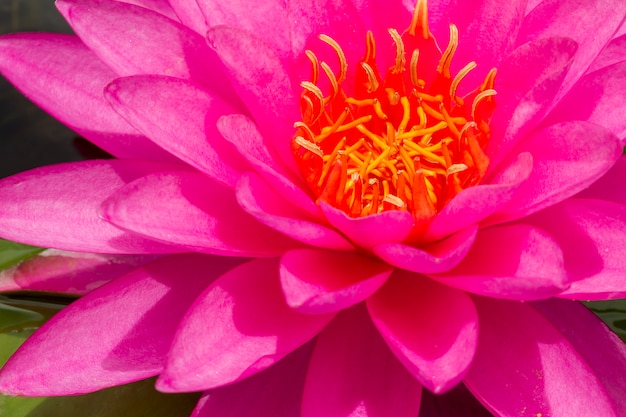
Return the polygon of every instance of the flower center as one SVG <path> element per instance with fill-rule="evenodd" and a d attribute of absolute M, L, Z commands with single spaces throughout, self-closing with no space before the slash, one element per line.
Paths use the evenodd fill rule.
<path fill-rule="evenodd" d="M 312 65 L 311 81 L 302 82 L 301 107 L 302 120 L 294 125 L 297 131 L 292 140 L 292 148 L 297 164 L 309 187 L 318 199 L 342 210 L 352 217 L 360 217 L 392 210 L 409 210 L 416 220 L 429 220 L 461 190 L 478 184 L 484 176 L 490 161 L 483 151 L 489 140 L 489 121 L 495 108 L 494 91 L 495 68 L 490 71 L 481 85 L 462 98 L 457 94 L 459 83 L 477 65 L 471 61 L 452 78 L 450 65 L 458 45 L 458 29 L 450 24 L 450 42 L 442 54 L 428 28 L 426 0 L 418 0 L 410 26 L 401 36 L 396 29 L 388 29 L 395 46 L 395 62 L 382 78 L 376 64 L 376 45 L 372 32 L 367 33 L 365 55 L 355 68 L 354 88 L 349 96 L 342 86 L 348 76 L 348 64 L 342 49 L 336 41 L 324 34 L 318 37 L 334 50 L 341 65 L 336 74 L 325 61 L 320 63 L 312 50 L 305 51 Z M 319 86 L 320 67 L 328 80 L 328 94 L 324 94 Z"/>

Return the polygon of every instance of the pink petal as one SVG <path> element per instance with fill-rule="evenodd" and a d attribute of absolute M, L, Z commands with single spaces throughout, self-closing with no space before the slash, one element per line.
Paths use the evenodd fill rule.
<path fill-rule="evenodd" d="M 106 88 L 105 93 L 114 109 L 130 123 L 168 151 L 222 183 L 233 187 L 247 165 L 230 145 L 225 142 L 216 128 L 217 119 L 222 115 L 235 112 L 234 108 L 214 95 L 188 81 L 169 77 L 144 75 L 117 79 Z"/>
<path fill-rule="evenodd" d="M 518 147 L 517 152 L 531 152 L 534 163 L 533 170 L 529 178 L 520 188 L 513 200 L 504 208 L 489 219 L 490 222 L 499 222 L 525 216 L 561 201 L 586 188 L 608 171 L 622 153 L 622 147 L 617 137 L 602 127 L 594 124 L 578 121 L 571 121 L 550 126 L 534 132 Z"/>
<path fill-rule="evenodd" d="M 624 178 L 626 178 L 626 156 L 622 155 L 608 172 L 597 181 L 593 183 L 590 187 L 582 191 L 575 196 L 578 198 L 587 198 L 611 201 L 621 204 L 626 205 L 626 193 L 616 192 L 616 190 L 620 190 L 624 183 Z"/>
<path fill-rule="evenodd" d="M 623 237 L 626 232 L 626 206 L 607 201 L 570 199 L 533 217 L 531 221 L 551 234 L 563 250 L 566 271 L 570 275 L 571 285 L 561 296 L 569 298 L 586 300 L 609 299 L 626 297 L 626 243 Z"/>
<path fill-rule="evenodd" d="M 578 43 L 579 48 L 571 68 L 560 91 L 560 96 L 567 92 L 586 70 L 604 47 L 611 39 L 626 15 L 626 3 L 621 0 L 590 0 L 586 1 L 574 0 L 546 0 L 541 3 L 526 17 L 522 26 L 517 41 L 519 45 L 529 40 L 543 37 L 562 36 L 574 39 Z M 593 28 L 593 36 L 589 36 L 589 28 Z"/>
<path fill-rule="evenodd" d="M 350 217 L 342 211 L 331 206 L 321 201 L 320 205 L 321 209 L 329 223 L 341 232 L 357 245 L 363 248 L 370 249 L 379 245 L 398 243 L 403 241 L 409 236 L 414 224 L 414 219 L 408 211 L 394 210 L 364 217 L 354 218 Z"/>
<path fill-rule="evenodd" d="M 547 298 L 558 294 L 568 287 L 569 282 L 564 266 L 563 254 L 558 244 L 551 236 L 539 229 L 523 224 L 498 226 L 480 230 L 474 244 L 465 258 L 457 267 L 443 274 L 430 276 L 441 283 L 462 290 L 491 297 L 527 300 Z"/>
<path fill-rule="evenodd" d="M 28 290 L 52 292 L 60 292 L 83 295 L 118 277 L 123 275 L 148 262 L 158 259 L 156 255 L 108 255 L 61 251 L 54 249 L 49 249 L 35 257 L 10 268 L 0 271 L 0 291 Z"/>
<path fill-rule="evenodd" d="M 367 306 L 373 321 L 389 347 L 414 377 L 427 388 L 435 393 L 440 393 L 448 390 L 458 383 L 466 374 L 473 358 L 478 336 L 478 318 L 472 300 L 464 293 L 439 284 L 424 277 L 405 271 L 398 270 L 378 293 L 367 300 Z"/>
<path fill-rule="evenodd" d="M 184 254 L 169 257 L 141 268 L 79 299 L 60 312 L 31 337 L 18 351 L 3 368 L 0 374 L 0 390 L 5 393 L 34 396 L 43 395 L 69 395 L 89 392 L 111 386 L 124 384 L 155 375 L 160 372 L 164 365 L 166 354 L 180 319 L 195 297 L 220 274 L 238 262 L 233 260 L 194 254 Z"/>
<path fill-rule="evenodd" d="M 102 95 L 102 90 L 116 75 L 102 64 L 90 50 L 75 36 L 48 34 L 17 34 L 3 36 L 0 40 L 0 71 L 26 95 L 38 105 L 82 136 L 109 153 L 119 158 L 143 158 L 157 160 L 175 160 L 172 156 L 141 135 L 114 111 Z"/>
<path fill-rule="evenodd" d="M 374 259 L 351 253 L 306 249 L 289 251 L 281 257 L 280 268 L 281 285 L 288 305 L 295 310 L 303 313 L 316 314 L 338 311 L 351 306 L 364 300 L 378 290 L 392 273 L 393 268 Z"/>
<path fill-rule="evenodd" d="M 125 184 L 150 173 L 184 169 L 185 166 L 145 161 L 117 160 L 98 161 L 94 160 L 38 168 L 4 179 L 0 183 L 0 228 L 2 236 L 7 239 L 38 246 L 74 251 L 104 253 L 164 253 L 181 251 L 181 249 L 146 239 L 119 229 L 100 218 L 99 209 L 102 202 Z"/>
<path fill-rule="evenodd" d="M 267 369 L 237 383 L 205 392 L 196 407 L 191 417 L 276 417 L 300 415 L 302 393 L 313 343 L 311 342 L 291 353 Z"/>
<path fill-rule="evenodd" d="M 201 252 L 239 256 L 264 256 L 281 254 L 288 248 L 296 246 L 294 242 L 257 222 L 239 207 L 231 190 L 213 182 L 204 175 L 194 172 L 177 172 L 150 175 L 133 182 L 118 191 L 102 204 L 102 213 L 107 220 L 119 227 L 165 242 L 173 243 Z"/>
<path fill-rule="evenodd" d="M 360 306 L 341 313 L 321 332 L 316 342 L 306 379 L 302 404 L 302 417 L 389 417 L 416 417 L 420 407 L 421 386 L 398 361 L 389 350 L 372 324 L 364 308 Z"/>
<path fill-rule="evenodd" d="M 167 392 L 204 390 L 217 387 L 246 378 L 272 365 L 316 335 L 332 318 L 333 314 L 319 315 L 304 315 L 293 310 L 285 303 L 279 283 L 277 260 L 257 259 L 237 267 L 221 277 L 198 298 L 183 320 L 170 351 L 166 368 L 157 382 L 157 389 Z"/>
<path fill-rule="evenodd" d="M 329 249 L 342 250 L 353 250 L 354 246 L 348 242 L 345 238 L 334 230 L 305 218 L 277 193 L 264 183 L 262 179 L 253 173 L 245 173 L 241 178 L 236 191 L 237 199 L 242 208 L 260 222 L 292 238 L 311 245 Z"/>
<path fill-rule="evenodd" d="M 546 113 L 552 106 L 556 95 L 571 64 L 577 48 L 576 42 L 568 38 L 553 37 L 536 39 L 519 47 L 506 57 L 498 68 L 497 80 L 498 104 L 491 123 L 492 137 L 500 140 L 492 140 L 488 145 L 488 153 L 492 159 L 491 164 L 492 169 L 508 156 L 512 148 L 543 119 Z M 551 59 L 544 59 L 547 55 Z"/>
<path fill-rule="evenodd" d="M 206 20 L 208 27 L 227 26 L 238 29 L 254 34 L 268 46 L 282 56 L 288 56 L 290 51 L 290 40 L 287 22 L 286 2 L 277 0 L 256 0 L 253 8 L 247 0 L 231 0 L 227 2 L 221 2 L 210 0 L 195 0 Z"/>
<path fill-rule="evenodd" d="M 625 34 L 615 38 L 604 48 L 600 54 L 594 61 L 587 71 L 587 74 L 626 60 L 626 34 Z M 621 27 L 626 28 L 626 24 Z"/>
<path fill-rule="evenodd" d="M 623 394 L 626 389 L 626 382 L 622 377 L 626 372 L 626 349 L 623 341 L 614 333 L 594 314 L 579 303 L 570 301 L 553 299 L 546 301 L 532 303 L 533 307 L 549 321 L 568 341 L 577 352 L 589 365 L 611 399 L 614 408 L 617 415 L 626 415 L 626 405 Z"/>
<path fill-rule="evenodd" d="M 579 80 L 555 108 L 548 118 L 550 123 L 571 120 L 585 120 L 589 122 L 598 124 L 610 130 L 622 140 L 626 138 L 626 119 L 623 113 L 623 99 L 626 94 L 626 60 L 616 64 L 608 66 L 597 71 L 586 75 Z"/>
<path fill-rule="evenodd" d="M 298 111 L 299 107 L 296 95 L 293 90 L 294 86 L 286 69 L 281 62 L 276 52 L 261 41 L 246 32 L 229 27 L 220 26 L 211 28 L 207 35 L 209 44 L 217 53 L 229 71 L 233 84 L 239 95 L 252 115 L 260 131 L 280 157 L 283 163 L 294 172 L 298 172 L 291 152 L 289 139 L 295 134 L 293 123 L 300 119 Z"/>
<path fill-rule="evenodd" d="M 425 241 L 436 241 L 465 228 L 478 223 L 508 203 L 513 197 L 518 189 L 528 177 L 532 170 L 532 158 L 529 153 L 518 154 L 514 161 L 503 169 L 490 184 L 481 184 L 463 190 L 457 195 L 438 213 L 429 226 L 424 237 Z"/>
<path fill-rule="evenodd" d="M 179 21 L 172 8 L 167 0 L 115 0 L 121 2 L 135 5 L 143 7 L 157 12 L 164 15 L 173 20 Z"/>
<path fill-rule="evenodd" d="M 160 14 L 135 5 L 109 0 L 58 0 L 56 5 L 77 34 L 100 59 L 120 76 L 126 76 L 140 74 L 154 74 L 171 76 L 190 80 L 221 94 L 224 98 L 233 95 L 232 89 L 226 80 L 223 67 L 214 52 L 209 49 L 203 37 L 183 25 Z"/>
<path fill-rule="evenodd" d="M 453 268 L 465 257 L 474 242 L 477 231 L 477 226 L 473 226 L 452 235 L 441 241 L 430 244 L 420 248 L 400 243 L 383 244 L 373 248 L 373 252 L 384 261 L 394 266 L 410 271 L 427 274 L 444 272 Z"/>
<path fill-rule="evenodd" d="M 234 114 L 221 117 L 217 123 L 217 128 L 227 141 L 233 144 L 240 153 L 264 180 L 281 195 L 289 196 L 289 203 L 303 211 L 312 218 L 322 218 L 319 208 L 310 196 L 303 191 L 302 185 L 296 183 L 299 179 L 291 177 L 289 171 L 282 167 L 279 160 L 272 154 L 271 149 L 266 146 L 263 138 L 252 121 L 244 115 Z"/>
<path fill-rule="evenodd" d="M 480 340 L 472 367 L 464 382 L 479 400 L 495 415 L 517 416 L 524 415 L 569 416 L 618 416 L 611 399 L 607 394 L 606 389 L 586 361 L 560 330 L 530 304 L 476 297 L 475 301 L 480 319 Z M 570 309 L 562 309 L 560 314 L 567 316 Z M 620 357 L 622 363 L 624 354 L 621 348 Z"/>
<path fill-rule="evenodd" d="M 170 5 L 182 23 L 186 26 L 192 29 L 201 35 L 206 34 L 208 27 L 205 19 L 200 10 L 196 1 L 180 0 L 169 0 Z"/>

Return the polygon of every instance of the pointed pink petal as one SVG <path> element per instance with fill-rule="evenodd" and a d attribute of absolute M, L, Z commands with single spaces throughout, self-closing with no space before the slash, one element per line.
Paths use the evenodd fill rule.
<path fill-rule="evenodd" d="M 208 27 L 206 21 L 200 10 L 196 1 L 182 0 L 169 0 L 170 5 L 182 23 L 186 26 L 192 29 L 202 36 L 207 33 Z"/>
<path fill-rule="evenodd" d="M 534 163 L 533 170 L 529 178 L 520 188 L 513 200 L 504 208 L 490 218 L 488 222 L 500 222 L 525 216 L 557 203 L 575 194 L 589 186 L 607 172 L 622 154 L 622 146 L 616 136 L 602 127 L 588 122 L 572 121 L 549 126 L 533 133 L 518 147 L 517 152 L 528 152 L 532 154 Z"/>
<path fill-rule="evenodd" d="M 620 36 L 615 38 L 604 48 L 600 54 L 594 61 L 587 71 L 588 74 L 619 62 L 626 61 L 626 33 Z M 621 27 L 626 28 L 626 24 Z"/>
<path fill-rule="evenodd" d="M 270 366 L 312 338 L 331 320 L 334 315 L 304 315 L 293 310 L 285 303 L 279 283 L 277 260 L 257 259 L 237 267 L 221 277 L 198 298 L 181 323 L 168 357 L 166 368 L 157 381 L 157 389 L 167 392 L 204 390 L 217 387 L 246 378 Z"/>
<path fill-rule="evenodd" d="M 121 2 L 135 5 L 140 6 L 159 13 L 164 15 L 173 20 L 178 21 L 178 18 L 167 0 L 115 0 Z"/>
<path fill-rule="evenodd" d="M 203 37 L 183 25 L 160 14 L 135 5 L 109 0 L 57 0 L 56 5 L 76 33 L 100 59 L 120 76 L 127 76 L 139 74 L 152 74 L 165 75 L 190 80 L 220 94 L 224 97 L 229 97 L 233 93 L 227 80 L 221 63 L 213 51 L 207 46 Z M 129 35 L 129 28 L 135 28 Z"/>
<path fill-rule="evenodd" d="M 185 254 L 168 257 L 143 267 L 79 299 L 60 312 L 32 336 L 26 342 L 3 368 L 0 374 L 0 391 L 7 393 L 32 396 L 43 395 L 67 395 L 89 392 L 111 386 L 124 384 L 158 374 L 164 366 L 167 351 L 179 322 L 185 312 L 194 299 L 214 278 L 236 264 L 236 260 L 193 254 Z"/>
<path fill-rule="evenodd" d="M 114 156 L 121 158 L 141 158 L 157 160 L 175 160 L 172 156 L 143 136 L 112 110 L 109 104 L 103 97 L 102 90 L 117 75 L 102 64 L 90 50 L 75 36 L 48 34 L 18 34 L 3 36 L 0 40 L 0 71 L 26 95 L 38 105 L 82 136 Z"/>
<path fill-rule="evenodd" d="M 626 244 L 624 237 L 626 230 L 626 206 L 607 201 L 570 199 L 533 217 L 531 221 L 551 234 L 563 250 L 566 271 L 570 275 L 571 287 L 562 293 L 562 297 L 586 300 L 609 299 L 626 297 Z"/>
<path fill-rule="evenodd" d="M 610 399 L 617 415 L 626 415 L 626 402 L 623 395 L 626 390 L 626 381 L 622 377 L 626 372 L 626 348 L 624 342 L 603 323 L 599 318 L 580 303 L 564 300 L 553 299 L 545 301 L 532 303 L 533 307 L 540 313 L 563 335 L 576 351 L 589 365 L 595 375 L 603 386 Z"/>
<path fill-rule="evenodd" d="M 469 292 L 492 297 L 524 300 L 543 299 L 561 293 L 569 284 L 564 264 L 563 255 L 558 243 L 549 235 L 541 230 L 527 225 L 517 224 L 516 225 L 498 226 L 480 230 L 474 244 L 465 258 L 457 267 L 443 274 L 430 276 L 440 283 Z"/>
<path fill-rule="evenodd" d="M 150 173 L 184 169 L 185 166 L 144 161 L 116 160 L 98 161 L 94 160 L 37 168 L 0 181 L 0 230 L 3 238 L 42 247 L 50 247 L 72 251 L 106 253 L 164 253 L 181 251 L 181 249 L 159 243 L 119 229 L 100 218 L 99 209 L 102 202 L 125 184 Z"/>
<path fill-rule="evenodd" d="M 253 8 L 247 0 L 231 0 L 227 2 L 221 2 L 210 0 L 195 0 L 206 20 L 208 27 L 227 26 L 238 29 L 254 34 L 268 46 L 282 56 L 288 57 L 290 50 L 290 39 L 287 22 L 286 2 L 278 0 L 256 0 Z"/>
<path fill-rule="evenodd" d="M 267 369 L 237 383 L 205 392 L 190 417 L 272 417 L 295 416 L 300 415 L 302 393 L 313 343 L 311 342 L 291 353 Z"/>
<path fill-rule="evenodd" d="M 452 235 L 443 240 L 419 248 L 406 244 L 396 243 L 379 245 L 373 248 L 373 252 L 384 261 L 394 266 L 410 271 L 427 274 L 445 272 L 455 267 L 466 255 L 474 242 L 477 231 L 477 226 L 473 226 Z"/>
<path fill-rule="evenodd" d="M 280 268 L 281 285 L 288 305 L 297 311 L 310 314 L 316 314 L 339 311 L 362 301 L 369 297 L 381 287 L 393 271 L 392 267 L 379 261 L 356 254 L 307 249 L 289 251 L 281 257 Z"/>
<path fill-rule="evenodd" d="M 583 120 L 603 126 L 611 131 L 622 140 L 626 138 L 626 119 L 623 113 L 623 99 L 626 94 L 626 60 L 616 64 L 608 66 L 597 71 L 586 75 L 579 80 L 555 108 L 548 118 L 549 123 L 571 120 Z"/>
<path fill-rule="evenodd" d="M 560 96 L 567 92 L 586 70 L 608 42 L 612 39 L 613 35 L 622 23 L 626 14 L 626 3 L 621 0 L 590 0 L 586 1 L 574 0 L 546 0 L 541 3 L 526 17 L 522 26 L 517 40 L 518 44 L 524 43 L 532 39 L 554 36 L 562 36 L 574 39 L 578 43 L 579 48 L 571 68 L 560 91 Z M 589 36 L 590 32 L 589 28 L 593 28 L 593 36 Z"/>
<path fill-rule="evenodd" d="M 114 109 L 135 127 L 171 153 L 224 184 L 234 186 L 247 165 L 232 147 L 221 136 L 216 127 L 217 120 L 221 115 L 235 112 L 234 108 L 217 97 L 188 81 L 167 77 L 151 75 L 118 78 L 106 88 L 105 93 Z"/>
<path fill-rule="evenodd" d="M 351 218 L 344 212 L 321 201 L 320 205 L 321 209 L 329 223 L 341 232 L 357 245 L 366 249 L 370 249 L 379 245 L 399 243 L 406 239 L 413 227 L 414 223 L 413 218 L 409 212 L 400 210 L 388 211 L 378 214 L 356 218 Z"/>
<path fill-rule="evenodd" d="M 354 246 L 335 230 L 304 218 L 301 213 L 294 209 L 287 201 L 268 186 L 255 173 L 244 173 L 241 178 L 236 191 L 237 200 L 243 209 L 262 223 L 292 238 L 311 245 L 323 248 L 339 250 L 353 250 Z"/>
<path fill-rule="evenodd" d="M 464 189 L 457 195 L 438 213 L 429 226 L 424 237 L 425 241 L 436 241 L 465 228 L 478 223 L 511 201 L 517 190 L 529 176 L 532 170 L 532 158 L 529 153 L 518 154 L 514 161 L 503 169 L 490 184 L 482 184 Z"/>
<path fill-rule="evenodd" d="M 281 62 L 276 52 L 258 39 L 243 31 L 230 27 L 212 27 L 207 34 L 209 44 L 217 53 L 230 73 L 231 79 L 240 97 L 252 115 L 261 133 L 281 159 L 284 164 L 294 172 L 298 172 L 291 152 L 289 139 L 294 135 L 295 131 L 293 127 L 294 122 L 300 119 L 298 100 L 299 96 L 294 93 L 294 86 L 287 70 Z"/>
<path fill-rule="evenodd" d="M 479 400 L 495 415 L 517 416 L 524 415 L 565 416 L 619 416 L 603 385 L 584 358 L 557 327 L 535 309 L 531 304 L 476 297 L 474 300 L 478 310 L 480 322 L 480 340 L 472 367 L 464 382 Z M 569 309 L 562 309 L 559 314 L 567 315 Z M 624 354 L 622 347 L 620 354 L 622 363 Z"/>
<path fill-rule="evenodd" d="M 303 191 L 304 185 L 299 184 L 301 180 L 292 177 L 287 169 L 282 167 L 279 160 L 273 155 L 270 148 L 266 147 L 265 142 L 252 121 L 244 115 L 238 114 L 221 116 L 217 123 L 217 128 L 227 141 L 233 144 L 241 154 L 264 180 L 281 195 L 289 196 L 289 203 L 303 211 L 312 218 L 322 218 L 319 208 L 310 196 Z"/>
<path fill-rule="evenodd" d="M 473 358 L 478 336 L 478 319 L 476 310 L 470 297 L 464 293 L 442 285 L 422 276 L 405 271 L 397 270 L 381 290 L 367 300 L 367 306 L 373 321 L 389 347 L 414 377 L 427 388 L 435 393 L 445 392 L 461 381 L 467 372 Z"/>
<path fill-rule="evenodd" d="M 416 417 L 420 408 L 421 386 L 398 361 L 390 351 L 372 324 L 363 306 L 359 306 L 339 314 L 320 334 L 317 339 L 307 375 L 302 402 L 302 417 L 389 417 Z"/>
<path fill-rule="evenodd" d="M 496 137 L 500 140 L 492 140 L 488 145 L 488 153 L 491 158 L 491 168 L 496 167 L 509 153 L 516 144 L 541 121 L 551 106 L 576 53 L 577 47 L 576 43 L 568 38 L 551 37 L 553 38 L 539 38 L 519 47 L 506 57 L 498 68 L 497 80 L 498 104 L 490 125 L 492 137 Z M 544 59 L 547 55 L 551 59 Z"/>
<path fill-rule="evenodd" d="M 243 211 L 238 205 L 231 190 L 219 185 L 200 173 L 192 172 L 177 172 L 149 175 L 131 183 L 114 194 L 101 205 L 104 218 L 119 227 L 160 241 L 172 243 L 202 252 L 240 256 L 263 256 L 280 254 L 297 244 L 261 224 Z"/>
<path fill-rule="evenodd" d="M 123 275 L 144 264 L 157 259 L 156 255 L 107 255 L 62 251 L 54 249 L 49 249 L 35 257 L 10 268 L 0 271 L 0 291 L 28 290 L 52 292 L 60 292 L 83 295 L 118 277 Z"/>
<path fill-rule="evenodd" d="M 603 176 L 599 180 L 595 182 L 588 188 L 576 195 L 577 198 L 584 198 L 597 199 L 611 201 L 624 205 L 626 205 L 626 193 L 618 192 L 624 184 L 624 178 L 626 178 L 626 155 L 622 155 L 616 162 L 614 166 Z"/>

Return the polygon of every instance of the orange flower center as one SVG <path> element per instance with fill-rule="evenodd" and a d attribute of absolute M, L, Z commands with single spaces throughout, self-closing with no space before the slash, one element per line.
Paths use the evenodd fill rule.
<path fill-rule="evenodd" d="M 341 65 L 336 74 L 325 61 L 320 63 L 314 53 L 305 51 L 312 65 L 311 81 L 302 82 L 301 109 L 302 121 L 295 123 L 297 131 L 292 140 L 292 150 L 300 170 L 312 192 L 322 201 L 340 209 L 352 217 L 360 217 L 392 210 L 409 210 L 416 220 L 429 220 L 462 189 L 478 184 L 485 174 L 490 161 L 483 151 L 489 140 L 489 120 L 495 107 L 494 91 L 495 68 L 490 71 L 482 84 L 472 92 L 461 98 L 457 94 L 459 83 L 477 64 L 471 61 L 452 78 L 450 65 L 458 45 L 458 29 L 450 24 L 450 42 L 442 54 L 428 28 L 426 0 L 419 0 L 409 27 L 401 36 L 395 29 L 388 29 L 395 46 L 395 64 L 388 69 L 384 79 L 377 68 L 375 39 L 370 31 L 366 34 L 366 53 L 355 69 L 353 96 L 348 96 L 342 87 L 347 78 L 348 64 L 339 43 L 324 34 L 320 39 L 334 49 Z M 324 94 L 318 84 L 320 67 L 328 79 L 328 93 Z M 407 51 L 411 55 L 407 63 Z"/>

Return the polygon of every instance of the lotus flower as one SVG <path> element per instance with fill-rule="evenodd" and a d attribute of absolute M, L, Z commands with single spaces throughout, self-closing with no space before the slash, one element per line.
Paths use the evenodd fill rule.
<path fill-rule="evenodd" d="M 0 38 L 0 68 L 25 94 L 87 139 L 117 157 L 44 167 L 0 181 L 0 234 L 4 238 L 58 250 L 101 254 L 91 266 L 99 271 L 90 287 L 83 273 L 77 290 L 65 268 L 52 280 L 23 276 L 15 287 L 88 293 L 56 316 L 27 341 L 0 372 L 0 392 L 21 395 L 67 395 L 83 393 L 158 375 L 157 388 L 165 392 L 206 391 L 193 416 L 417 416 L 423 388 L 438 394 L 462 384 L 493 414 L 504 416 L 626 416 L 626 348 L 579 300 L 626 297 L 626 220 L 623 98 L 626 92 L 625 4 L 622 0 L 418 1 L 414 8 L 399 1 L 260 1 L 102 0 L 57 0 L 57 6 L 78 35 L 18 34 Z M 106 268 L 118 256 L 125 268 Z M 143 265 L 142 255 L 157 260 Z"/>

